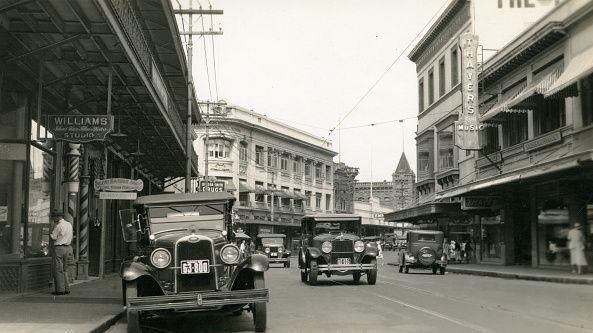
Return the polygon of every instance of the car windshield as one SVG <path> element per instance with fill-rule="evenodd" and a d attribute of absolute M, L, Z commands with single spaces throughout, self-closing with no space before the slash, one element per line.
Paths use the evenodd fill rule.
<path fill-rule="evenodd" d="M 189 205 L 154 206 L 148 208 L 148 212 L 150 224 L 151 233 L 156 233 L 168 230 L 188 228 L 193 225 L 198 229 L 207 229 L 224 230 L 224 204 L 212 205 L 191 204 Z"/>
<path fill-rule="evenodd" d="M 330 233 L 340 233 L 344 232 L 357 234 L 359 230 L 359 225 L 358 221 L 342 221 L 338 222 L 320 222 L 316 223 L 315 228 L 315 234 Z"/>
<path fill-rule="evenodd" d="M 283 245 L 283 238 L 279 237 L 275 238 L 262 238 L 261 240 L 262 244 L 267 245 Z"/>
<path fill-rule="evenodd" d="M 418 236 L 417 240 L 420 241 L 435 242 L 436 240 L 435 235 L 433 234 L 418 234 Z"/>

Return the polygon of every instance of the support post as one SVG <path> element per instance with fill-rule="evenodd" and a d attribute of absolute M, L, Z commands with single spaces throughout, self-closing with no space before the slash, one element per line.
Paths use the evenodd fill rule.
<path fill-rule="evenodd" d="M 186 165 L 185 188 L 186 194 L 191 192 L 191 159 L 193 151 L 192 146 L 192 100 L 193 96 L 192 75 L 193 51 L 193 38 L 192 34 L 189 34 L 187 47 L 188 61 L 188 71 L 187 76 L 188 80 L 187 85 L 188 102 L 187 109 L 187 118 L 186 125 L 187 129 L 186 138 Z M 190 11 L 189 18 L 189 28 L 192 32 L 193 22 L 193 16 Z M 189 5 L 191 11 L 193 0 L 190 0 Z"/>
<path fill-rule="evenodd" d="M 77 266 L 77 279 L 82 280 L 88 280 L 88 267 L 89 263 L 88 254 L 89 217 L 89 183 L 90 179 L 89 170 L 89 156 L 88 151 L 89 147 L 87 143 L 84 148 L 83 153 L 83 163 L 80 188 L 80 195 L 79 210 L 80 214 L 79 227 L 79 242 Z"/>
<path fill-rule="evenodd" d="M 105 270 L 105 253 L 106 235 L 107 213 L 107 205 L 106 200 L 101 200 L 101 219 L 100 232 L 99 267 L 99 278 L 103 278 Z M 102 162 L 102 170 L 100 178 L 104 179 L 107 178 L 108 152 L 106 145 L 103 150 Z"/>
<path fill-rule="evenodd" d="M 65 212 L 65 217 L 73 226 L 73 230 L 76 230 L 76 250 L 77 258 L 78 260 L 79 251 L 78 253 L 80 239 L 76 221 L 77 213 L 77 196 L 79 189 L 79 172 L 80 144 L 69 143 L 68 162 L 68 174 L 67 191 L 68 195 L 67 204 L 67 208 Z M 72 283 L 75 275 L 76 277 L 76 266 L 74 262 L 74 257 L 66 260 L 68 261 L 67 268 L 68 278 Z"/>

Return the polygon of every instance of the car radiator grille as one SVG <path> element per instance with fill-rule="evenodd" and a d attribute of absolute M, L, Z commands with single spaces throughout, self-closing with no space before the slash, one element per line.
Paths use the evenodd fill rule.
<path fill-rule="evenodd" d="M 353 246 L 353 242 L 349 240 L 334 240 L 332 243 L 332 252 L 336 253 L 351 253 L 354 251 Z"/>
<path fill-rule="evenodd" d="M 214 267 L 210 267 L 210 273 L 194 274 L 182 274 L 180 269 L 177 270 L 177 292 L 199 291 L 208 290 L 215 290 L 216 286 L 215 271 Z M 181 267 L 180 260 L 201 260 L 208 259 L 211 265 L 215 264 L 212 253 L 212 243 L 208 240 L 201 240 L 197 243 L 183 242 L 177 243 L 177 259 L 176 266 Z"/>

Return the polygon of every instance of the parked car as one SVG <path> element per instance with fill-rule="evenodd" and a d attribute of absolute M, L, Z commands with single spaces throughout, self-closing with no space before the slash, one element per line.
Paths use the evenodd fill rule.
<path fill-rule="evenodd" d="M 384 235 L 385 240 L 383 248 L 383 250 L 387 251 L 391 251 L 395 249 L 395 242 L 397 238 L 397 236 L 396 235 L 392 233 L 389 233 Z"/>
<path fill-rule="evenodd" d="M 311 285 L 316 285 L 320 274 L 324 274 L 328 277 L 334 275 L 352 275 L 355 282 L 359 282 L 361 275 L 366 274 L 368 283 L 373 286 L 377 278 L 377 264 L 376 257 L 378 253 L 376 246 L 368 245 L 361 238 L 361 217 L 353 214 L 319 214 L 303 216 L 301 224 L 301 247 L 298 261 L 301 272 L 301 281 L 307 282 Z"/>
<path fill-rule="evenodd" d="M 410 268 L 421 269 L 432 269 L 433 274 L 439 272 L 444 276 L 447 264 L 446 259 L 443 255 L 443 232 L 439 231 L 425 230 L 410 230 L 407 234 L 406 245 L 403 251 L 399 252 L 399 273 L 403 272 L 408 273 Z"/>
<path fill-rule="evenodd" d="M 394 249 L 398 250 L 402 250 L 406 248 L 407 243 L 407 239 L 403 237 L 399 237 L 398 235 L 394 241 Z"/>
<path fill-rule="evenodd" d="M 287 248 L 286 239 L 286 235 L 282 234 L 259 234 L 255 237 L 257 238 L 256 242 L 257 250 L 263 253 L 267 256 L 270 263 L 282 263 L 286 268 L 290 268 L 290 259 L 291 251 Z"/>
<path fill-rule="evenodd" d="M 214 311 L 238 315 L 244 310 L 252 311 L 255 331 L 263 332 L 266 328 L 269 293 L 265 286 L 264 273 L 269 267 L 267 256 L 259 254 L 241 256 L 231 228 L 231 209 L 235 200 L 233 196 L 225 192 L 200 192 L 194 193 L 163 194 L 140 197 L 134 202 L 134 209 L 119 211 L 125 241 L 135 244 L 134 256 L 122 263 L 121 272 L 128 325 L 128 332 L 140 332 L 142 319 L 147 315 L 156 316 L 167 316 L 182 312 L 203 311 Z"/>

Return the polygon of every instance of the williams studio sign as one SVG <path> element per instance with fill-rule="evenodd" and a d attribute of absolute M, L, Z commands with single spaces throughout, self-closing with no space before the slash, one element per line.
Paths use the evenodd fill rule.
<path fill-rule="evenodd" d="M 52 115 L 48 116 L 48 121 L 49 127 L 52 132 L 55 139 L 59 139 L 70 142 L 83 142 L 100 141 L 104 140 L 109 132 L 113 130 L 113 125 L 114 123 L 112 115 L 75 115 L 70 114 L 66 115 Z"/>

